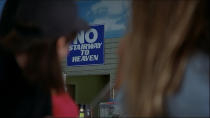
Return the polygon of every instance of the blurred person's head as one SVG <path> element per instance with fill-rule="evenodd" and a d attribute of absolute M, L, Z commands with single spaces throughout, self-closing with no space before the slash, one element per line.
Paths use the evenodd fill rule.
<path fill-rule="evenodd" d="M 84 30 L 88 28 L 86 23 L 78 17 L 76 6 L 73 0 L 8 0 L 4 8 L 0 24 L 0 31 L 2 39 L 2 45 L 9 49 L 16 57 L 18 63 L 23 70 L 24 74 L 31 84 L 36 84 L 46 90 L 64 91 L 64 85 L 62 77 L 61 64 L 62 59 L 66 56 L 69 45 L 74 39 L 79 31 Z"/>
<path fill-rule="evenodd" d="M 126 110 L 128 111 L 128 115 L 146 117 L 161 116 L 166 112 L 166 97 L 175 93 L 178 91 L 181 84 L 182 78 L 186 63 L 189 57 L 195 50 L 200 50 L 209 54 L 209 39 L 210 41 L 209 32 L 209 16 L 208 11 L 209 4 L 207 0 L 132 0 L 132 22 L 131 31 L 123 42 L 123 48 L 120 48 L 120 54 L 122 62 L 120 76 L 124 81 L 126 88 Z"/>

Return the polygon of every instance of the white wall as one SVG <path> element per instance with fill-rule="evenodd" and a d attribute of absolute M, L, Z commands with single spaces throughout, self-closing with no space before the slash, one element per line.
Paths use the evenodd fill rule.
<path fill-rule="evenodd" d="M 105 50 L 104 54 L 105 58 L 105 62 L 104 65 L 98 65 L 80 66 L 74 66 L 68 67 L 65 60 L 62 65 L 63 69 L 63 71 L 67 73 L 67 76 L 75 76 L 98 75 L 110 75 L 111 86 L 112 86 L 115 80 L 115 76 L 118 62 L 117 51 L 117 47 L 118 49 L 120 39 L 118 38 L 114 39 L 104 39 L 104 46 Z"/>

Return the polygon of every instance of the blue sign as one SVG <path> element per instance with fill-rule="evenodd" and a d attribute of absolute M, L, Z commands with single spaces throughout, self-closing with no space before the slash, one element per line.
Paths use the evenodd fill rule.
<path fill-rule="evenodd" d="M 100 64 L 104 64 L 104 25 L 98 25 L 96 26 L 90 26 L 91 28 L 86 32 L 83 31 L 79 33 L 74 41 L 70 46 L 69 49 L 69 53 L 67 56 L 67 65 L 70 66 L 83 65 Z"/>

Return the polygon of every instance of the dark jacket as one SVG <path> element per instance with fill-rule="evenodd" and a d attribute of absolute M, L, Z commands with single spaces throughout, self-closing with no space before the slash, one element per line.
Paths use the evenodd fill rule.
<path fill-rule="evenodd" d="M 1 93 L 0 101 L 0 105 L 1 109 L 0 112 L 0 117 L 3 116 L 7 117 L 20 118 L 40 118 L 51 115 L 51 97 L 49 92 L 45 92 L 36 85 L 30 84 L 27 80 L 23 75 L 21 70 L 18 65 L 14 56 L 6 50 L 0 45 L 0 95 Z"/>

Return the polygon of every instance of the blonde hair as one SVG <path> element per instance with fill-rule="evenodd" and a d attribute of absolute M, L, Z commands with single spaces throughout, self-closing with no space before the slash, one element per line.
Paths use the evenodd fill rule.
<path fill-rule="evenodd" d="M 132 5 L 132 30 L 127 41 L 127 46 L 125 50 L 125 61 L 123 71 L 123 77 L 126 84 L 127 89 L 125 90 L 126 96 L 126 107 L 128 112 L 128 116 L 148 117 L 159 116 L 163 116 L 165 113 L 165 104 L 167 96 L 175 93 L 178 89 L 180 85 L 187 60 L 189 56 L 195 48 L 195 43 L 203 33 L 205 29 L 204 7 L 205 3 L 203 0 L 133 0 Z"/>

